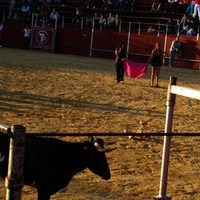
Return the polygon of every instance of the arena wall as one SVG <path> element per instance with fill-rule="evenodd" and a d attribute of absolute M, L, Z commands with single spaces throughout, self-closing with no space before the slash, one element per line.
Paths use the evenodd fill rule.
<path fill-rule="evenodd" d="M 120 33 L 116 31 L 104 30 L 106 31 L 94 31 L 94 36 L 92 41 L 91 40 L 91 36 L 92 32 L 91 28 L 85 28 L 82 30 L 77 27 L 68 27 L 64 28 L 58 27 L 56 32 L 55 53 L 70 54 L 74 54 L 86 56 L 90 56 L 106 58 L 114 59 L 114 50 L 120 41 L 124 40 L 127 41 L 128 39 L 128 32 L 124 31 Z M 156 42 L 160 43 L 163 50 L 164 50 L 165 40 L 166 40 L 166 46 L 165 65 L 169 65 L 168 64 L 169 49 L 172 41 L 176 36 L 172 34 L 168 34 L 166 38 L 165 34 L 160 34 L 159 36 L 155 33 L 143 33 L 139 35 L 135 33 L 131 33 L 130 37 L 129 58 L 139 62 L 146 62 Z M 182 35 L 181 38 L 184 54 L 183 59 L 178 60 L 177 58 L 175 61 L 175 67 L 188 68 L 195 69 L 199 70 L 200 62 L 200 45 L 198 40 L 196 36 L 190 36 Z M 3 34 L 3 43 L 5 47 L 18 48 L 23 48 L 23 31 L 24 25 L 15 22 L 7 21 L 5 23 L 5 28 Z M 92 42 L 92 49 L 91 48 L 91 42 Z"/>

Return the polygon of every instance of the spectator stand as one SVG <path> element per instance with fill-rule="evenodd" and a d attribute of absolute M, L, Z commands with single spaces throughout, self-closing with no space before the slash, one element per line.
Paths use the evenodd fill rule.
<path fill-rule="evenodd" d="M 0 19 L 2 19 L 3 21 L 7 18 L 5 17 L 9 15 L 9 11 L 10 3 L 8 1 L 0 0 Z"/>

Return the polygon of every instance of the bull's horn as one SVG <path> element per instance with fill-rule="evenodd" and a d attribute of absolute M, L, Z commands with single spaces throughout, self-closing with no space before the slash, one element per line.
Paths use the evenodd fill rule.
<path fill-rule="evenodd" d="M 88 141 L 94 143 L 95 139 L 94 136 L 88 136 Z"/>
<path fill-rule="evenodd" d="M 104 148 L 99 145 L 98 142 L 95 142 L 94 145 L 99 152 L 109 152 L 114 150 L 115 148 L 116 150 L 116 147 L 108 148 Z"/>

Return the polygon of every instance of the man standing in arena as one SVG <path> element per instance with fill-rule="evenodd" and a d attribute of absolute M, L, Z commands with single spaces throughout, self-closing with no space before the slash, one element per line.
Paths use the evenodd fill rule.
<path fill-rule="evenodd" d="M 178 54 L 179 59 L 181 56 L 182 58 L 182 49 L 181 45 L 180 38 L 178 35 L 175 40 L 172 41 L 169 54 L 169 66 L 170 68 L 173 67 L 175 55 Z"/>

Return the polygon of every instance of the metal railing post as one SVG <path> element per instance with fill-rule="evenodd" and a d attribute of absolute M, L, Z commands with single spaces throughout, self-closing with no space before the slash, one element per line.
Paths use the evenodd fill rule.
<path fill-rule="evenodd" d="M 142 34 L 141 33 L 141 23 L 139 22 L 138 26 L 139 24 L 138 31 L 138 35 Z"/>
<path fill-rule="evenodd" d="M 95 27 L 94 18 L 93 20 L 91 33 L 90 46 L 90 51 L 89 56 L 92 56 L 93 47 L 94 33 L 94 25 Z"/>
<path fill-rule="evenodd" d="M 159 195 L 156 197 L 153 198 L 156 200 L 171 200 L 171 197 L 167 196 L 167 183 L 168 173 L 169 163 L 170 151 L 171 137 L 170 135 L 168 136 L 164 136 L 163 153 L 162 158 L 161 173 L 160 182 Z M 177 78 L 175 77 L 170 77 L 170 82 L 168 87 L 167 102 L 166 101 L 167 109 L 166 113 L 165 132 L 166 134 L 171 133 L 172 133 L 173 117 L 176 95 L 171 93 L 171 85 L 176 85 Z"/>
<path fill-rule="evenodd" d="M 64 16 L 63 14 L 62 19 L 62 28 L 64 28 L 64 22 L 65 24 L 64 20 L 65 22 Z"/>
<path fill-rule="evenodd" d="M 127 45 L 127 51 L 126 49 L 127 53 L 126 57 L 128 58 L 130 46 L 130 42 L 131 32 L 131 22 L 129 22 L 129 28 L 128 32 Z"/>

